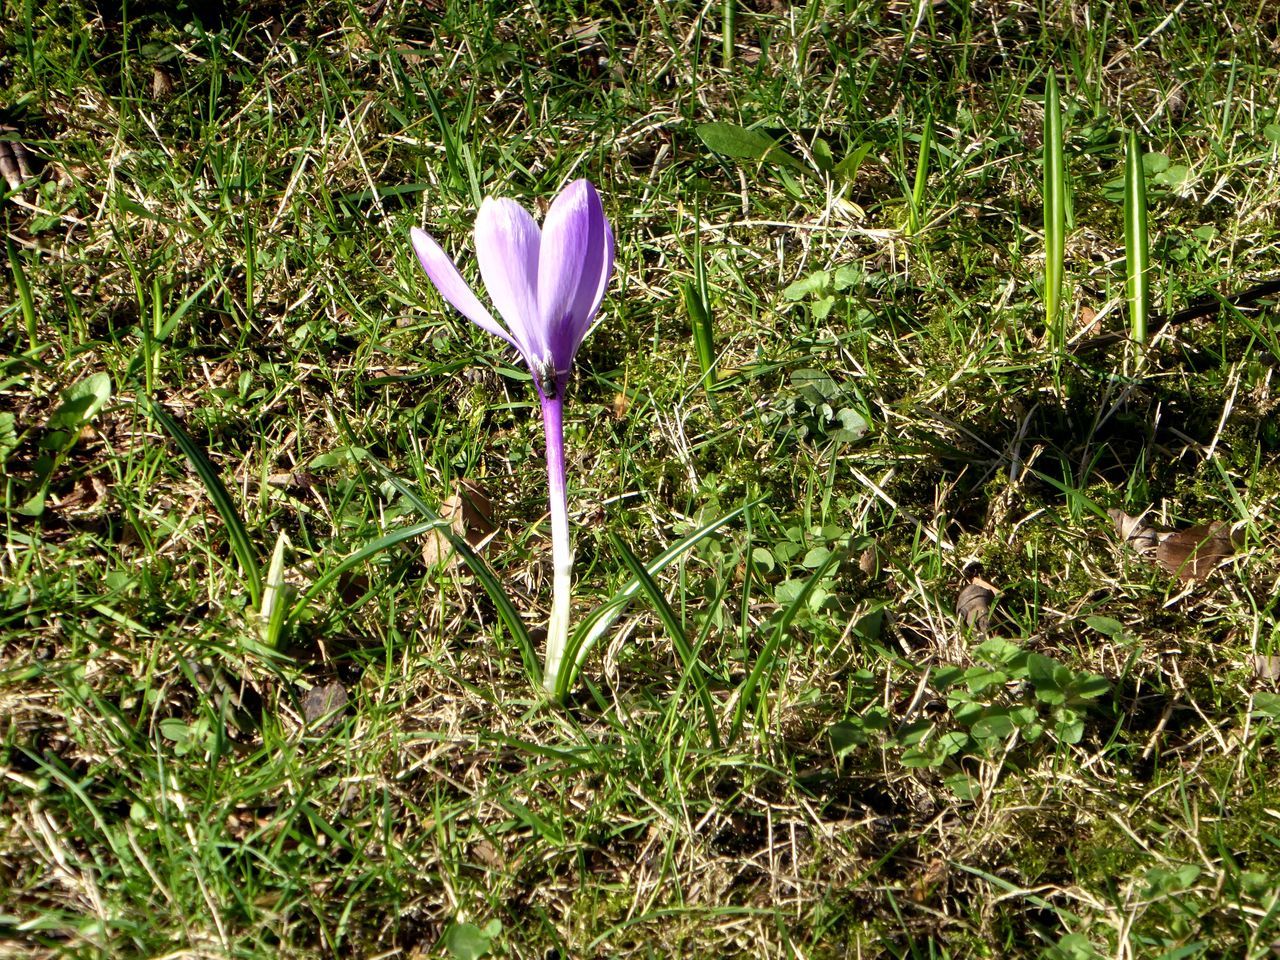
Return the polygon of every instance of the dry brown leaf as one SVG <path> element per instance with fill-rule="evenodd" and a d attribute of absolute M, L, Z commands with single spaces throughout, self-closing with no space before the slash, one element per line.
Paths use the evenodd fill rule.
<path fill-rule="evenodd" d="M 884 554 L 878 543 L 872 542 L 861 554 L 859 558 L 859 567 L 868 578 L 873 580 L 879 577 L 885 560 Z"/>
<path fill-rule="evenodd" d="M 18 139 L 0 139 L 0 174 L 10 189 L 15 191 L 21 188 L 24 182 L 32 178 L 33 173 L 30 155 L 25 146 Z M 14 132 L 11 128 L 0 128 L 0 134 L 8 134 L 12 136 Z"/>
<path fill-rule="evenodd" d="M 1116 507 L 1107 511 L 1121 539 L 1135 552 L 1146 554 L 1157 548 L 1160 539 L 1159 532 L 1145 520 L 1145 514 L 1134 517 Z"/>
<path fill-rule="evenodd" d="M 83 516 L 98 511 L 108 498 L 108 485 L 101 479 L 95 475 L 77 479 L 70 490 L 65 495 L 51 497 L 51 505 L 59 512 L 67 516 Z"/>
<path fill-rule="evenodd" d="M 330 683 L 313 686 L 303 697 L 302 705 L 305 721 L 317 732 L 323 732 L 337 724 L 348 703 L 348 696 L 344 686 L 339 682 L 335 681 Z"/>
<path fill-rule="evenodd" d="M 946 861 L 941 858 L 933 858 L 914 879 L 909 889 L 909 896 L 911 900 L 919 904 L 928 902 L 948 876 L 948 867 Z"/>
<path fill-rule="evenodd" d="M 1280 681 L 1280 656 L 1255 654 L 1247 657 L 1247 661 L 1254 672 L 1259 678 L 1273 682 Z"/>
<path fill-rule="evenodd" d="M 990 607 L 995 595 L 995 587 L 982 579 L 977 579 L 960 590 L 956 604 L 956 612 L 961 622 L 984 634 L 988 631 Z"/>
<path fill-rule="evenodd" d="M 152 99 L 156 101 L 164 101 L 170 99 L 174 94 L 176 86 L 173 76 L 164 68 L 158 65 L 153 67 L 152 88 Z"/>
<path fill-rule="evenodd" d="M 1235 553 L 1237 543 L 1230 526 L 1220 521 L 1196 525 L 1185 530 L 1162 535 L 1155 554 L 1156 560 L 1164 569 L 1186 581 L 1203 579 Z"/>
<path fill-rule="evenodd" d="M 442 503 L 439 512 L 441 518 L 450 522 L 450 528 L 473 548 L 478 549 L 494 534 L 495 527 L 492 521 L 492 506 L 479 485 L 472 481 L 462 481 L 458 486 L 455 493 Z M 432 530 L 424 537 L 422 551 L 424 564 L 432 568 L 443 561 L 446 569 L 451 569 L 459 562 L 447 538 L 442 531 Z"/>

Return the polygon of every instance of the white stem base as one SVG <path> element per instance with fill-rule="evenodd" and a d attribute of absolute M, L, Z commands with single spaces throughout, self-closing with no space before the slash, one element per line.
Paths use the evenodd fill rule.
<path fill-rule="evenodd" d="M 556 562 L 553 585 L 553 602 L 547 631 L 543 678 L 544 689 L 554 697 L 568 639 L 570 619 L 572 575 L 572 558 L 570 554 L 567 563 Z"/>

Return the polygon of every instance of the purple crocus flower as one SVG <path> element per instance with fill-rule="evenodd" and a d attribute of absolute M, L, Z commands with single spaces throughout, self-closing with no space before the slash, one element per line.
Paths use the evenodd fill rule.
<path fill-rule="evenodd" d="M 428 234 L 416 227 L 411 230 L 412 245 L 423 267 L 442 296 L 477 325 L 513 345 L 525 359 L 538 390 L 545 427 L 554 566 L 553 603 L 548 629 L 543 682 L 548 691 L 554 691 L 568 637 L 573 558 L 568 531 L 563 428 L 564 396 L 576 354 L 590 330 L 612 272 L 614 252 L 613 237 L 598 194 L 590 182 L 582 178 L 567 185 L 551 204 L 541 231 L 529 213 L 513 200 L 485 198 L 475 221 L 475 243 L 480 272 L 492 302 L 503 322 L 498 322 L 482 304 L 448 256 Z"/>

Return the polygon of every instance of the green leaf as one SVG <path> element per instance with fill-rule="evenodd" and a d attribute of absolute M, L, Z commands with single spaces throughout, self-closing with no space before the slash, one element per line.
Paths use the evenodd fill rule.
<path fill-rule="evenodd" d="M 858 265 L 844 265 L 837 268 L 833 273 L 832 285 L 836 291 L 842 291 L 866 281 L 866 274 L 862 267 Z"/>
<path fill-rule="evenodd" d="M 797 280 L 788 285 L 783 291 L 782 296 L 789 300 L 796 301 L 801 300 L 808 296 L 823 292 L 831 282 L 830 274 L 824 270 L 819 270 L 803 278 Z"/>
<path fill-rule="evenodd" d="M 1060 303 L 1065 264 L 1066 208 L 1067 187 L 1061 110 L 1055 73 L 1050 72 L 1046 89 L 1043 134 L 1043 203 L 1046 263 L 1044 296 L 1046 326 L 1052 333 L 1055 350 L 1061 351 L 1065 345 L 1065 330 L 1060 313 Z"/>
<path fill-rule="evenodd" d="M 500 922 L 495 932 L 490 932 L 493 928 L 492 922 L 483 929 L 471 923 L 461 922 L 450 925 L 444 937 L 444 946 L 451 956 L 459 960 L 478 960 L 490 953 L 491 942 L 501 930 Z"/>
<path fill-rule="evenodd" d="M 28 348 L 34 352 L 38 346 L 38 327 L 33 295 L 21 259 L 12 240 L 6 237 L 6 251 L 28 337 Z"/>
<path fill-rule="evenodd" d="M 199 477 L 215 507 L 227 527 L 232 549 L 239 563 L 252 604 L 260 609 L 262 598 L 262 579 L 257 555 L 243 521 L 217 471 L 204 453 L 186 433 L 172 416 L 153 400 L 148 400 L 147 405 L 151 414 L 161 426 L 175 441 Z"/>
<path fill-rule="evenodd" d="M 1280 695 L 1264 691 L 1254 693 L 1253 704 L 1254 712 L 1274 720 L 1280 720 Z"/>
<path fill-rule="evenodd" d="M 1052 947 L 1043 954 L 1044 960 L 1101 960 L 1103 955 L 1097 952 L 1087 937 L 1079 933 L 1071 933 L 1060 939 L 1057 944 Z"/>
<path fill-rule="evenodd" d="M 1086 617 L 1085 623 L 1092 629 L 1114 640 L 1123 638 L 1125 631 L 1124 625 L 1119 621 L 1109 617 L 1099 616 Z"/>
<path fill-rule="evenodd" d="M 868 432 L 869 424 L 859 411 L 850 408 L 841 408 L 835 416 L 842 426 L 831 434 L 831 440 L 841 442 L 855 442 L 863 437 Z"/>
<path fill-rule="evenodd" d="M 1136 131 L 1130 131 L 1126 153 L 1124 219 L 1126 255 L 1126 289 L 1129 311 L 1130 335 L 1137 351 L 1134 362 L 1137 369 L 1142 368 L 1147 335 L 1150 304 L 1149 286 L 1150 280 L 1148 215 L 1145 179 L 1139 141 Z"/>
<path fill-rule="evenodd" d="M 618 618 L 642 588 L 634 577 L 607 601 L 588 614 L 571 636 L 566 648 L 561 676 L 557 678 L 555 699 L 562 700 L 567 693 L 585 656 Z M 722 527 L 757 504 L 758 500 L 744 505 L 697 529 L 650 561 L 645 567 L 650 576 L 654 576 L 667 566 L 684 555 L 700 542 L 713 534 Z"/>
<path fill-rule="evenodd" d="M 964 680 L 969 691 L 975 695 L 994 685 L 1004 685 L 1009 679 L 1008 675 L 1003 671 L 982 666 L 975 666 L 966 670 Z"/>
<path fill-rule="evenodd" d="M 948 757 L 960 752 L 970 745 L 971 737 L 967 732 L 953 730 L 943 734 L 937 741 L 938 748 L 943 755 Z"/>
<path fill-rule="evenodd" d="M 834 175 L 848 182 L 853 182 L 861 166 L 871 149 L 872 144 L 868 142 L 860 145 L 852 150 L 834 169 Z"/>
<path fill-rule="evenodd" d="M 921 218 L 924 211 L 924 198 L 928 180 L 929 164 L 933 145 L 934 123 L 933 114 L 928 114 L 920 137 L 915 174 L 912 190 L 908 197 L 909 211 L 909 218 L 906 236 L 913 236 L 918 232 L 923 224 Z"/>
<path fill-rule="evenodd" d="M 14 414 L 7 412 L 0 412 L 0 467 L 4 464 L 8 457 L 18 445 L 19 441 L 16 430 L 16 420 Z"/>
<path fill-rule="evenodd" d="M 819 138 L 814 141 L 811 149 L 815 163 L 819 170 L 824 173 L 832 174 L 834 167 L 834 156 L 830 145 L 826 140 Z"/>
<path fill-rule="evenodd" d="M 1026 652 L 1014 642 L 1001 637 L 992 637 L 982 643 L 973 650 L 976 658 L 991 664 L 1009 667 L 1015 664 L 1022 665 L 1025 660 Z"/>
<path fill-rule="evenodd" d="M 839 757 L 854 749 L 868 744 L 869 738 L 861 718 L 853 718 L 848 720 L 838 722 L 829 727 L 828 732 L 834 753 Z"/>
<path fill-rule="evenodd" d="M 801 563 L 806 569 L 813 570 L 823 566 L 829 559 L 831 552 L 830 548 L 823 546 L 819 546 L 811 549 L 806 553 Z"/>
<path fill-rule="evenodd" d="M 682 625 L 666 599 L 642 563 L 615 532 L 609 531 L 610 540 L 662 621 L 673 643 L 684 669 L 684 674 L 690 681 L 703 708 L 709 740 L 715 749 L 719 749 L 721 745 L 716 714 L 708 688 L 703 665 L 698 659 L 698 651 L 690 647 Z"/>
<path fill-rule="evenodd" d="M 864 641 L 873 642 L 878 640 L 883 629 L 885 612 L 885 608 L 881 606 L 870 610 L 854 622 L 852 628 L 853 634 Z"/>
<path fill-rule="evenodd" d="M 683 299 L 693 335 L 695 350 L 706 386 L 710 389 L 715 377 L 715 357 L 713 333 L 713 320 L 709 305 L 704 299 L 695 280 L 690 280 L 683 286 Z"/>
<path fill-rule="evenodd" d="M 940 766 L 947 760 L 946 754 L 939 750 L 935 742 L 931 742 L 923 745 L 912 747 L 904 751 L 899 760 L 902 766 L 909 768 L 924 768 Z"/>
<path fill-rule="evenodd" d="M 1076 679 L 1076 675 L 1068 668 L 1043 655 L 1032 653 L 1027 658 L 1028 675 L 1034 686 L 1037 699 L 1048 705 L 1059 705 L 1066 702 L 1068 693 Z"/>
<path fill-rule="evenodd" d="M 827 400 L 835 399 L 840 393 L 839 387 L 830 376 L 820 370 L 808 368 L 801 368 L 792 373 L 790 379 L 792 385 L 802 397 L 810 403 L 816 406 Z"/>
<path fill-rule="evenodd" d="M 755 693 L 766 673 L 772 670 L 776 659 L 777 651 L 799 611 L 807 606 L 808 595 L 817 588 L 831 567 L 842 557 L 842 551 L 832 551 L 823 564 L 814 571 L 799 594 L 785 608 L 774 630 L 758 656 L 752 670 L 740 688 L 738 701 L 731 728 L 729 740 L 734 742 L 740 732 L 748 710 L 755 707 Z"/>
<path fill-rule="evenodd" d="M 1161 173 L 1167 170 L 1170 165 L 1170 161 L 1168 157 L 1162 153 L 1157 152 L 1145 153 L 1142 159 L 1142 164 L 1144 172 L 1148 176 Z"/>
<path fill-rule="evenodd" d="M 1073 680 L 1070 689 L 1071 696 L 1076 699 L 1094 699 L 1104 695 L 1110 691 L 1111 683 L 1104 676 L 1097 674 L 1089 673 L 1082 676 L 1077 675 Z"/>
<path fill-rule="evenodd" d="M 178 742 L 186 738 L 190 732 L 190 728 L 186 722 L 178 718 L 164 718 L 159 723 L 159 729 L 162 736 L 171 741 Z"/>
<path fill-rule="evenodd" d="M 964 773 L 957 773 L 944 778 L 943 783 L 949 789 L 962 801 L 972 801 L 981 795 L 981 784 L 974 778 Z"/>
<path fill-rule="evenodd" d="M 466 539 L 455 532 L 449 523 L 441 518 L 402 480 L 362 449 L 358 455 L 373 467 L 401 496 L 416 511 L 430 522 L 418 529 L 417 534 L 435 527 L 447 539 L 457 555 L 467 566 L 493 602 L 499 617 L 517 645 L 528 677 L 535 687 L 540 687 L 542 680 L 541 666 L 530 634 L 519 613 L 488 564 L 472 550 Z M 369 545 L 361 551 L 371 554 L 381 540 Z M 316 589 L 315 584 L 299 602 L 299 606 L 311 596 Z M 406 538 L 406 531 L 401 531 L 399 537 Z"/>
<path fill-rule="evenodd" d="M 284 581 L 284 553 L 287 542 L 287 538 L 283 531 L 278 536 L 267 571 L 259 614 L 265 645 L 273 649 L 277 647 L 286 619 L 288 589 Z"/>
<path fill-rule="evenodd" d="M 1190 171 L 1189 167 L 1183 164 L 1173 164 L 1163 171 L 1158 177 L 1159 182 L 1175 190 L 1179 187 L 1187 180 L 1190 175 Z"/>
<path fill-rule="evenodd" d="M 933 676 L 933 683 L 934 689 L 941 693 L 961 679 L 965 672 L 965 668 L 953 665 L 942 665 L 935 670 Z"/>
<path fill-rule="evenodd" d="M 1002 708 L 993 708 L 976 721 L 970 729 L 971 735 L 978 740 L 1006 739 L 1012 735 L 1016 728 L 1013 720 L 1008 711 Z"/>
<path fill-rule="evenodd" d="M 41 445 L 48 449 L 62 449 L 73 443 L 85 425 L 91 422 L 110 399 L 112 394 L 111 380 L 107 373 L 99 372 L 77 382 L 64 391 L 60 405 L 45 425 L 49 435 Z"/>
<path fill-rule="evenodd" d="M 804 164 L 777 146 L 777 141 L 761 132 L 725 122 L 709 122 L 698 125 L 695 132 L 705 145 L 718 154 L 735 159 L 767 161 L 799 170 L 805 170 Z"/>

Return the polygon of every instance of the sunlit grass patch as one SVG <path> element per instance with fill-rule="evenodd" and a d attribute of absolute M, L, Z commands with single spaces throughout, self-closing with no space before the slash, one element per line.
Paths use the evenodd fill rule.
<path fill-rule="evenodd" d="M 1274 417 L 1277 123 L 1267 11 L 835 4 L 386 4 L 18 5 L 0 29 L 1 139 L 27 148 L 37 170 L 6 191 L 0 425 L 5 540 L 0 575 L 0 937 L 24 955 L 381 956 L 1264 956 L 1279 936 L 1273 510 L 1280 485 Z M 579 351 L 565 421 L 567 516 L 575 532 L 574 622 L 600 625 L 576 682 L 553 708 L 531 685 L 553 582 L 534 369 L 445 308 L 422 276 L 407 234 L 425 228 L 466 274 L 474 214 L 487 195 L 534 209 L 580 177 L 597 184 L 619 257 L 600 325 Z M 1146 193 L 1146 333 L 1130 324 L 1124 173 Z"/>

